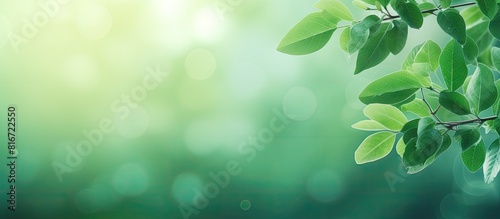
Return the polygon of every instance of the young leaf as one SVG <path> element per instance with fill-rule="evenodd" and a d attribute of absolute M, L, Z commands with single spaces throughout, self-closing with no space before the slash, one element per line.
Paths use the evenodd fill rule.
<path fill-rule="evenodd" d="M 439 45 L 434 42 L 430 40 L 429 40 L 412 49 L 412 50 L 403 63 L 402 69 L 407 70 L 412 69 L 413 64 L 416 63 L 427 63 L 431 66 L 433 71 L 435 71 L 439 65 L 439 58 L 441 53 L 441 49 Z"/>
<path fill-rule="evenodd" d="M 486 152 L 485 150 L 484 141 L 480 140 L 477 145 L 470 147 L 462 152 L 461 156 L 464 164 L 469 171 L 473 173 L 477 171 L 483 166 L 485 159 Z"/>
<path fill-rule="evenodd" d="M 462 45 L 466 43 L 467 36 L 466 33 L 466 27 L 464 19 L 462 17 L 456 9 L 450 9 L 443 11 L 439 12 L 437 17 L 437 21 L 442 30 L 457 40 Z"/>
<path fill-rule="evenodd" d="M 355 152 L 355 162 L 358 164 L 362 164 L 375 161 L 380 159 L 388 155 L 392 148 L 395 141 L 396 134 L 389 132 L 378 132 L 367 137 L 360 145 Z"/>
<path fill-rule="evenodd" d="M 494 38 L 488 30 L 488 26 L 489 22 L 487 21 L 483 21 L 471 27 L 467 30 L 468 35 L 476 42 L 479 50 L 480 55 L 487 51 L 491 46 L 494 40 Z"/>
<path fill-rule="evenodd" d="M 446 8 L 450 7 L 452 1 L 450 0 L 439 0 L 439 2 L 442 8 Z"/>
<path fill-rule="evenodd" d="M 315 4 L 313 5 L 317 8 L 321 10 L 325 10 L 332 15 L 339 18 L 343 20 L 350 21 L 354 20 L 352 15 L 350 11 L 341 1 L 337 0 L 321 0 Z"/>
<path fill-rule="evenodd" d="M 350 27 L 346 27 L 341 33 L 339 37 L 339 43 L 340 47 L 343 51 L 348 52 L 348 46 L 350 39 L 350 32 L 351 28 Z"/>
<path fill-rule="evenodd" d="M 500 170 L 500 143 L 499 139 L 496 139 L 489 147 L 486 153 L 485 161 L 484 162 L 483 167 L 484 179 L 486 183 L 491 183 L 497 175 Z"/>
<path fill-rule="evenodd" d="M 360 0 L 353 0 L 352 3 L 354 6 L 362 10 L 367 10 L 368 8 L 369 7 L 365 4 L 366 3 Z"/>
<path fill-rule="evenodd" d="M 407 40 L 408 30 L 408 26 L 406 23 L 396 20 L 395 20 L 391 23 L 393 23 L 393 28 L 388 31 L 387 34 L 386 39 L 388 48 L 391 53 L 395 55 L 399 53 L 403 49 L 405 45 Z"/>
<path fill-rule="evenodd" d="M 443 77 L 448 88 L 452 91 L 454 91 L 460 87 L 464 82 L 468 74 L 468 70 L 466 65 L 464 56 L 462 48 L 460 44 L 455 40 L 451 40 L 446 46 L 441 54 L 440 59 L 441 69 Z"/>
<path fill-rule="evenodd" d="M 498 93 L 495 85 L 492 71 L 485 64 L 479 63 L 476 70 L 472 76 L 465 95 L 470 102 L 472 112 L 477 115 L 484 110 L 492 106 L 495 101 L 496 101 Z"/>
<path fill-rule="evenodd" d="M 493 19 L 495 16 L 498 10 L 498 8 L 496 0 L 476 0 L 478 6 L 483 14 L 487 16 L 488 18 Z"/>
<path fill-rule="evenodd" d="M 402 158 L 403 158 L 404 153 L 406 145 L 405 144 L 403 140 L 403 138 L 400 138 L 396 146 L 396 151 L 398 155 Z"/>
<path fill-rule="evenodd" d="M 492 18 L 489 24 L 489 30 L 490 32 L 495 38 L 500 40 L 500 11 L 498 11 L 496 15 L 495 15 L 493 19 Z"/>
<path fill-rule="evenodd" d="M 351 126 L 352 128 L 365 131 L 376 131 L 389 130 L 388 128 L 376 121 L 372 120 L 364 120 L 356 123 Z M 396 131 L 398 130 L 393 130 Z"/>
<path fill-rule="evenodd" d="M 393 131 L 399 131 L 404 125 L 407 121 L 407 119 L 401 111 L 395 107 L 389 105 L 379 104 L 370 104 L 362 111 L 366 116 L 372 120 L 376 121 Z"/>
<path fill-rule="evenodd" d="M 492 107 L 493 113 L 498 116 L 499 114 L 500 116 L 500 98 L 499 99 L 498 97 L 500 97 L 500 84 L 500 80 L 496 80 L 498 81 L 495 81 L 495 86 L 497 89 L 497 98 L 495 101 L 494 105 Z"/>
<path fill-rule="evenodd" d="M 357 74 L 365 70 L 375 66 L 379 64 L 386 59 L 390 52 L 387 46 L 385 39 L 386 34 L 390 26 L 389 23 L 384 23 L 373 35 L 373 36 L 369 38 L 365 44 L 359 51 L 357 58 L 356 64 L 356 68 L 354 74 Z"/>
<path fill-rule="evenodd" d="M 499 69 L 500 71 L 500 48 L 496 47 L 492 47 L 491 50 L 491 59 L 492 63 L 498 71 Z"/>
<path fill-rule="evenodd" d="M 467 39 L 466 43 L 463 47 L 464 56 L 468 64 L 476 64 L 476 60 L 478 55 L 479 55 L 479 50 L 477 45 L 472 38 L 468 36 Z"/>
<path fill-rule="evenodd" d="M 395 9 L 401 17 L 402 20 L 406 22 L 409 26 L 415 29 L 419 29 L 423 24 L 423 16 L 420 10 L 416 4 L 412 2 L 409 2 L 401 4 L 396 8 Z"/>
<path fill-rule="evenodd" d="M 439 97 L 439 103 L 445 108 L 454 113 L 458 115 L 465 115 L 470 114 L 470 107 L 469 103 L 465 97 L 461 94 L 457 92 L 449 91 L 441 91 Z"/>
<path fill-rule="evenodd" d="M 410 112 L 418 116 L 423 117 L 431 116 L 431 114 L 427 106 L 423 101 L 422 99 L 415 98 L 412 102 L 405 104 L 401 106 L 401 109 L 406 112 Z"/>
<path fill-rule="evenodd" d="M 333 33 L 336 29 L 336 24 L 328 20 L 323 16 L 322 12 L 315 12 L 308 15 L 303 19 L 287 33 L 283 39 L 278 46 L 277 50 L 281 52 L 286 53 L 292 55 L 302 55 L 311 53 L 316 51 L 320 49 L 326 45 Z"/>
<path fill-rule="evenodd" d="M 406 99 L 414 94 L 418 89 L 422 87 L 420 76 L 411 73 L 407 71 L 398 71 L 382 77 L 372 82 L 363 90 L 359 96 L 359 98 L 364 104 L 377 103 L 392 104 L 400 102 Z"/>

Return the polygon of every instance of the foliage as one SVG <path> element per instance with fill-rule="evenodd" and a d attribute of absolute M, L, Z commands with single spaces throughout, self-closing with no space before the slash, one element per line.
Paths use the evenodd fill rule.
<path fill-rule="evenodd" d="M 418 29 L 424 25 L 424 18 L 433 14 L 441 30 L 451 39 L 446 45 L 439 45 L 431 40 L 425 41 L 411 50 L 402 64 L 401 69 L 377 79 L 368 84 L 359 96 L 360 101 L 367 105 L 363 113 L 370 119 L 358 122 L 351 127 L 356 129 L 373 132 L 361 144 L 355 153 L 355 162 L 361 164 L 376 161 L 388 155 L 394 146 L 410 174 L 419 172 L 431 164 L 455 142 L 462 148 L 461 156 L 464 164 L 469 171 L 476 172 L 482 167 L 486 184 L 492 182 L 500 170 L 500 93 L 500 80 L 495 81 L 500 69 L 500 49 L 495 46 L 500 38 L 500 7 L 496 0 L 477 0 L 473 2 L 454 4 L 452 0 L 443 0 L 430 2 L 413 0 L 354 0 L 351 4 L 364 11 L 375 12 L 357 21 L 347 6 L 339 0 L 321 0 L 314 5 L 321 11 L 310 13 L 288 32 L 278 47 L 279 51 L 294 55 L 308 54 L 323 48 L 337 29 L 342 29 L 339 39 L 340 48 L 351 55 L 357 53 L 356 67 L 353 74 L 358 74 L 376 66 L 385 60 L 390 54 L 397 55 L 402 51 L 406 44 L 409 28 Z M 497 139 L 487 147 L 484 142 L 484 136 L 493 129 Z"/>

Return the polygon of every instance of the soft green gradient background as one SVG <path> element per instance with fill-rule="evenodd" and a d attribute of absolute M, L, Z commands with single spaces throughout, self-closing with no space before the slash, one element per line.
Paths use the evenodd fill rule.
<path fill-rule="evenodd" d="M 16 104 L 18 108 L 18 211 L 14 214 L 6 210 L 6 203 L 2 200 L 1 218 L 182 218 L 178 202 L 191 202 L 193 195 L 192 189 L 211 181 L 208 172 L 223 170 L 230 159 L 240 161 L 242 170 L 199 214 L 189 218 L 494 218 L 499 205 L 499 179 L 490 185 L 484 185 L 481 172 L 469 174 L 457 159 L 459 149 L 454 147 L 426 170 L 416 175 L 406 175 L 401 169 L 399 157 L 393 152 L 381 161 L 360 166 L 354 163 L 354 151 L 368 133 L 351 129 L 350 125 L 362 119 L 363 106 L 356 98 L 362 88 L 373 79 L 397 69 L 410 49 L 429 37 L 444 46 L 447 38 L 438 28 L 433 17 L 429 17 L 420 31 L 410 30 L 408 45 L 398 57 L 390 56 L 384 63 L 357 76 L 353 76 L 355 59 L 339 51 L 337 31 L 328 46 L 318 52 L 307 56 L 291 56 L 279 53 L 275 49 L 284 34 L 306 14 L 315 10 L 312 5 L 316 1 L 254 0 L 136 0 L 70 1 L 16 52 L 5 37 L 10 31 L 20 35 L 24 18 L 31 20 L 35 13 L 41 11 L 38 1 L 23 0 L 13 1 L 0 0 L 0 77 L 2 93 L 0 101 L 5 113 L 8 104 Z M 65 148 L 85 139 L 81 131 L 95 129 L 103 118 L 115 118 L 116 114 L 110 108 L 113 102 L 142 82 L 147 66 L 158 67 L 169 74 L 159 87 L 147 92 L 147 98 L 122 121 L 116 119 L 116 130 L 104 138 L 72 173 L 65 174 L 62 182 L 58 181 L 51 166 L 54 161 L 63 163 L 66 155 Z M 306 119 L 292 122 L 249 163 L 238 151 L 238 145 L 268 126 L 275 108 L 280 111 L 286 108 L 287 112 Z M 1 168 L 0 189 L 5 195 L 7 168 Z M 385 176 L 396 176 L 398 181 L 391 187 Z M 245 200 L 251 201 L 251 209 L 245 210 L 239 205 Z M 227 6 L 229 10 L 222 12 L 213 7 L 217 3 Z M 198 70 L 203 80 L 197 77 L 190 69 Z M 0 130 L 3 138 L 7 128 L 5 123 Z M 344 1 L 351 9 L 356 10 L 348 1 Z M 361 19 L 363 14 L 356 12 L 356 18 Z M 0 151 L 3 158 L 6 153 L 6 148 Z"/>

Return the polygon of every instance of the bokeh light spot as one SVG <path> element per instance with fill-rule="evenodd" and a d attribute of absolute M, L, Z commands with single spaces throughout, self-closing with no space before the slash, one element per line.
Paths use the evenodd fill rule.
<path fill-rule="evenodd" d="M 112 17 L 108 9 L 101 5 L 92 3 L 88 4 L 81 9 L 77 15 L 76 20 L 76 25 L 79 33 L 84 37 L 91 40 L 97 40 L 102 38 L 106 36 L 110 30 L 112 25 Z"/>
<path fill-rule="evenodd" d="M 211 77 L 216 72 L 217 62 L 215 56 L 211 52 L 204 49 L 196 49 L 191 51 L 186 58 L 185 62 L 185 66 L 187 74 L 192 78 L 196 80 L 205 80 Z"/>
<path fill-rule="evenodd" d="M 248 200 L 242 200 L 240 204 L 241 209 L 247 211 L 245 210 L 249 210 L 251 207 L 251 202 Z"/>
<path fill-rule="evenodd" d="M 446 219 L 450 218 L 464 218 L 467 212 L 467 206 L 463 197 L 463 196 L 455 194 L 450 194 L 446 196 L 441 200 L 440 208 L 442 216 Z"/>
<path fill-rule="evenodd" d="M 113 177 L 112 182 L 113 186 L 118 193 L 125 196 L 133 196 L 138 195 L 142 193 L 147 189 L 149 182 L 149 176 L 143 167 L 139 165 L 135 164 L 126 164 L 117 169 Z"/>
<path fill-rule="evenodd" d="M 172 185 L 171 192 L 174 198 L 180 203 L 182 203 L 192 205 L 193 197 L 194 199 L 195 194 L 193 191 L 194 188 L 201 189 L 203 185 L 203 182 L 198 175 L 191 173 L 183 173 L 177 176 L 176 177 Z"/>
<path fill-rule="evenodd" d="M 150 122 L 150 117 L 147 111 L 141 106 L 137 106 L 136 108 L 130 109 L 129 114 L 123 119 L 117 116 L 115 119 L 115 123 L 118 134 L 124 137 L 132 139 L 141 137 L 145 134 L 149 126 Z"/>
<path fill-rule="evenodd" d="M 324 203 L 330 202 L 335 200 L 340 197 L 343 191 L 343 183 L 341 178 L 334 172 L 330 170 L 323 170 L 316 173 L 310 177 L 307 183 L 307 190 L 313 199 L 319 202 Z"/>
<path fill-rule="evenodd" d="M 316 110 L 317 106 L 317 100 L 315 95 L 309 88 L 303 87 L 298 86 L 291 89 L 286 93 L 283 102 L 283 109 L 285 114 L 291 119 L 299 121 L 303 121 L 308 119 L 313 116 Z"/>

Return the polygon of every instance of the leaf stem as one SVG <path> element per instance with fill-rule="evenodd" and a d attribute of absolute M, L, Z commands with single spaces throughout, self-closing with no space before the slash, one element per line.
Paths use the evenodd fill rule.
<path fill-rule="evenodd" d="M 450 6 L 449 8 L 456 8 L 468 6 L 477 4 L 475 3 L 477 2 L 466 2 L 468 3 L 463 3 Z M 441 10 L 440 7 L 437 7 L 437 8 L 425 10 L 421 11 L 422 14 L 430 13 L 432 14 L 436 11 Z M 391 20 L 398 18 L 400 18 L 400 16 L 399 15 L 395 15 L 383 19 L 384 21 Z"/>

